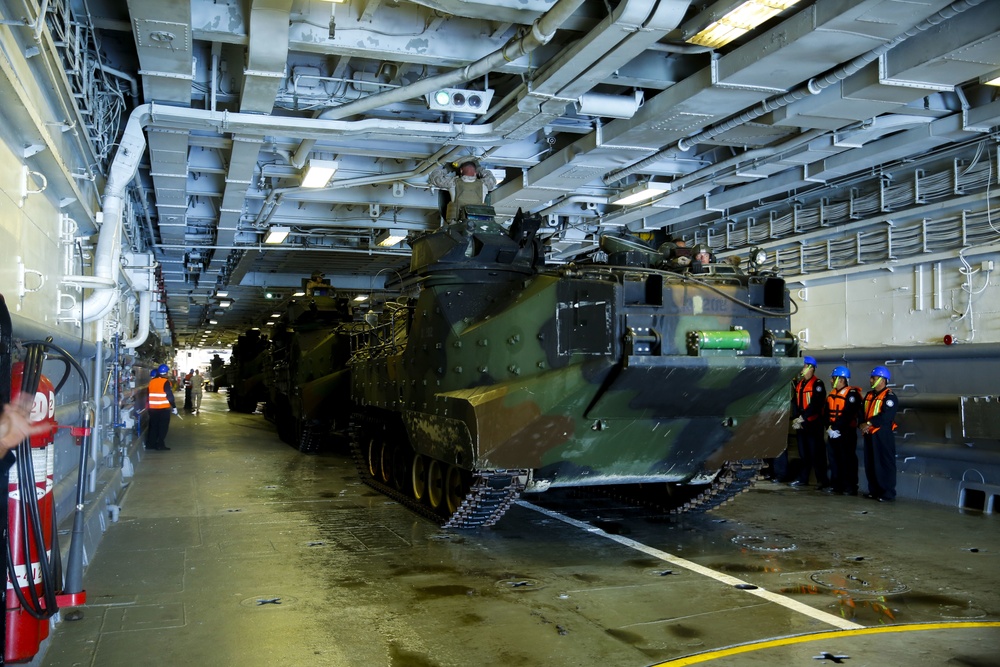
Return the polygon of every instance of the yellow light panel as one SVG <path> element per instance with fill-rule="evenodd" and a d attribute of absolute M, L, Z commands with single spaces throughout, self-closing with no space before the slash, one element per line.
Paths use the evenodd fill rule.
<path fill-rule="evenodd" d="M 725 45 L 759 26 L 786 9 L 795 5 L 800 0 L 749 0 L 743 3 L 687 40 L 687 42 L 711 48 L 718 48 Z"/>

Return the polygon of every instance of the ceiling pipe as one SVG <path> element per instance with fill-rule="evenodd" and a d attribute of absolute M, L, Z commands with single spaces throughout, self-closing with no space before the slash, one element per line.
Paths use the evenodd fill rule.
<path fill-rule="evenodd" d="M 133 349 L 141 345 L 147 339 L 150 329 L 151 292 L 144 291 L 139 293 L 139 303 L 138 330 L 134 336 L 121 342 L 124 347 Z"/>
<path fill-rule="evenodd" d="M 551 9 L 533 23 L 529 32 L 517 39 L 513 38 L 498 50 L 460 69 L 424 79 L 404 87 L 388 90 L 330 109 L 319 116 L 324 120 L 339 119 L 366 112 L 385 105 L 401 102 L 428 94 L 440 88 L 461 84 L 489 73 L 532 52 L 540 46 L 549 42 L 559 27 L 582 5 L 584 0 L 558 0 Z M 303 166 L 316 140 L 307 140 L 302 142 L 293 155 L 292 163 L 297 169 Z"/>
<path fill-rule="evenodd" d="M 986 0 L 958 0 L 895 38 L 865 53 L 819 77 L 815 77 L 792 91 L 765 101 L 727 120 L 690 137 L 683 138 L 674 146 L 666 148 L 627 167 L 613 172 L 603 179 L 606 185 L 611 185 L 656 163 L 675 150 L 685 152 L 696 146 L 755 119 L 812 95 L 817 95 L 825 89 L 845 79 L 908 39 L 984 2 Z"/>
<path fill-rule="evenodd" d="M 139 162 L 145 151 L 146 143 L 142 129 L 149 121 L 150 105 L 144 105 L 135 109 L 128 120 L 113 161 L 110 166 L 106 183 L 102 222 L 94 258 L 94 276 L 108 280 L 113 285 L 117 285 L 120 277 L 120 267 L 122 224 L 122 217 L 127 187 L 137 172 Z M 87 297 L 73 306 L 70 312 L 71 317 L 82 324 L 103 318 L 114 306 L 117 294 L 117 287 L 98 287 Z M 72 283 L 74 276 L 66 276 L 65 280 Z"/>

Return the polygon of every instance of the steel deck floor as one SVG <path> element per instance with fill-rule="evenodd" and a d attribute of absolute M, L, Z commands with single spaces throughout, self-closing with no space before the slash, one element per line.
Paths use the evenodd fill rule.
<path fill-rule="evenodd" d="M 281 442 L 263 416 L 227 413 L 224 395 L 206 394 L 203 414 L 172 420 L 167 442 L 172 451 L 143 453 L 116 523 L 111 524 L 84 577 L 88 598 L 81 620 L 58 623 L 40 665 L 110 667 L 155 664 L 232 666 L 313 665 L 382 667 L 463 667 L 467 665 L 720 665 L 983 666 L 1000 664 L 1000 535 L 996 517 L 904 500 L 888 504 L 765 483 L 717 512 L 676 522 L 609 500 L 555 491 L 527 498 L 491 530 L 446 533 L 362 485 L 346 455 L 303 456 Z"/>

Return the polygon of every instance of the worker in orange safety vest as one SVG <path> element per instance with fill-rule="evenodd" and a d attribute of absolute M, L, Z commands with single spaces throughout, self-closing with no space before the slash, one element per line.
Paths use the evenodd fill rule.
<path fill-rule="evenodd" d="M 864 423 L 861 424 L 861 431 L 864 437 L 864 461 L 866 477 L 868 482 L 868 492 L 865 497 L 875 499 L 881 502 L 893 502 L 896 496 L 896 467 L 895 458 L 896 452 L 894 434 L 897 426 L 894 420 L 898 407 L 898 401 L 895 395 L 887 385 L 891 374 L 886 366 L 876 366 L 871 373 L 871 388 L 864 398 L 863 413 Z"/>
<path fill-rule="evenodd" d="M 177 414 L 173 391 L 167 377 L 169 370 L 167 364 L 162 364 L 152 372 L 148 387 L 148 424 L 147 437 L 145 449 L 163 451 L 171 449 L 165 446 L 165 439 L 169 426 L 170 414 Z"/>
<path fill-rule="evenodd" d="M 821 489 L 828 489 L 826 445 L 823 438 L 824 425 L 822 417 L 825 411 L 825 387 L 822 381 L 815 376 L 816 358 L 805 355 L 803 368 L 792 388 L 792 426 L 795 430 L 799 456 L 802 465 L 797 479 L 791 482 L 790 487 L 808 486 L 811 470 L 815 470 L 817 486 Z"/>
<path fill-rule="evenodd" d="M 826 424 L 827 443 L 829 452 L 832 492 L 844 495 L 857 495 L 858 485 L 857 429 L 862 406 L 861 390 L 857 387 L 849 386 L 850 372 L 846 366 L 836 366 L 831 373 L 832 387 L 827 397 Z"/>

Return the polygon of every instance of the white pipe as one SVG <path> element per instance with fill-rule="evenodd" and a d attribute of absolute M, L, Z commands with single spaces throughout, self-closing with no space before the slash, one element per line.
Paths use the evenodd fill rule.
<path fill-rule="evenodd" d="M 94 259 L 94 275 L 99 278 L 110 279 L 113 285 L 118 285 L 120 269 L 122 214 L 127 185 L 134 177 L 146 146 L 143 128 L 150 119 L 151 106 L 144 105 L 134 109 L 130 116 L 114 159 L 110 167 L 105 189 L 103 220 Z M 115 305 L 116 287 L 95 288 L 87 298 L 73 306 L 70 312 L 74 319 L 83 323 L 102 319 Z M 66 276 L 66 281 L 72 283 L 74 276 Z"/>
<path fill-rule="evenodd" d="M 935 310 L 941 310 L 943 307 L 943 288 L 942 267 L 941 262 L 937 262 L 932 265 L 933 279 L 933 304 L 932 308 Z"/>
<path fill-rule="evenodd" d="M 144 342 L 148 336 L 150 328 L 150 315 L 151 293 L 147 291 L 144 291 L 139 293 L 139 308 L 138 323 L 139 327 L 134 337 L 122 341 L 122 345 L 127 348 L 136 348 Z"/>
<path fill-rule="evenodd" d="M 532 24 L 530 31 L 516 39 L 512 38 L 501 48 L 462 68 L 420 80 L 404 87 L 387 90 L 325 111 L 319 116 L 323 119 L 338 119 L 362 113 L 378 107 L 422 96 L 443 87 L 461 84 L 484 75 L 533 51 L 540 46 L 548 43 L 562 24 L 583 4 L 583 0 L 559 0 Z M 304 140 L 293 154 L 292 165 L 300 169 L 304 164 L 316 140 Z"/>
<path fill-rule="evenodd" d="M 915 280 L 915 300 L 914 311 L 923 311 L 924 307 L 923 271 L 923 265 L 918 264 L 915 268 L 915 272 L 914 276 Z"/>

